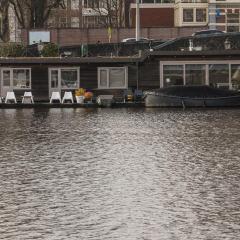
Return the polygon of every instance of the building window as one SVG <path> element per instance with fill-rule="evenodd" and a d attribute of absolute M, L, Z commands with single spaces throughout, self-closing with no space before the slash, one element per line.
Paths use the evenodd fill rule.
<path fill-rule="evenodd" d="M 122 89 L 127 88 L 127 67 L 112 67 L 110 68 L 98 68 L 98 88 L 103 89 Z"/>
<path fill-rule="evenodd" d="M 2 83 L 3 87 L 7 87 L 15 89 L 30 89 L 31 87 L 31 69 L 18 68 L 14 68 L 12 69 L 3 69 L 2 72 Z"/>
<path fill-rule="evenodd" d="M 205 23 L 207 20 L 207 9 L 205 8 L 184 8 L 183 11 L 183 23 Z"/>
<path fill-rule="evenodd" d="M 213 87 L 222 88 L 229 88 L 229 65 L 227 64 L 209 64 L 209 85 Z"/>
<path fill-rule="evenodd" d="M 100 3 L 100 1 L 98 0 L 84 0 L 83 2 L 83 6 L 86 8 L 98 8 L 104 3 Z M 102 2 L 104 2 L 103 0 Z"/>
<path fill-rule="evenodd" d="M 163 68 L 163 81 L 164 87 L 166 87 L 174 85 L 184 85 L 184 78 L 183 69 L 184 71 L 183 65 L 164 65 Z"/>
<path fill-rule="evenodd" d="M 227 13 L 226 22 L 227 20 L 227 32 L 239 32 L 240 22 L 240 17 L 239 13 Z"/>
<path fill-rule="evenodd" d="M 72 17 L 71 20 L 71 27 L 74 28 L 79 28 L 79 17 Z"/>
<path fill-rule="evenodd" d="M 58 68 L 54 69 L 50 69 L 49 71 L 50 77 L 50 88 L 55 89 L 77 89 L 79 86 L 79 81 L 80 77 L 79 76 L 79 68 Z"/>
<path fill-rule="evenodd" d="M 59 22 L 59 27 L 64 28 L 68 27 L 67 26 L 67 18 L 65 17 L 60 17 Z"/>
<path fill-rule="evenodd" d="M 79 0 L 71 0 L 71 9 L 74 10 L 79 10 Z"/>
<path fill-rule="evenodd" d="M 196 9 L 196 22 L 206 22 L 206 9 Z"/>
<path fill-rule="evenodd" d="M 183 22 L 193 22 L 194 20 L 194 9 L 183 9 Z"/>

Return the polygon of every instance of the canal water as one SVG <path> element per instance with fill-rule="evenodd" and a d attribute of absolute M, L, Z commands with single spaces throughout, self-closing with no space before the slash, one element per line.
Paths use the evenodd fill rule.
<path fill-rule="evenodd" d="M 30 240 L 34 239 L 55 240 L 201 240 L 238 240 L 240 235 L 240 109 L 208 110 L 142 109 L 10 109 L 1 109 L 0 117 L 0 240 Z"/>

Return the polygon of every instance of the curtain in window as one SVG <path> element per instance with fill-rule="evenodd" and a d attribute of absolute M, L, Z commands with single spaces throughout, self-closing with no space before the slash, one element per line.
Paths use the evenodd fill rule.
<path fill-rule="evenodd" d="M 51 88 L 57 88 L 58 86 L 58 70 L 51 70 Z"/>
<path fill-rule="evenodd" d="M 77 83 L 78 77 L 77 70 L 62 70 L 61 73 L 61 84 L 63 88 L 77 88 Z"/>
<path fill-rule="evenodd" d="M 10 70 L 3 70 L 3 86 L 6 87 L 10 87 Z"/>
<path fill-rule="evenodd" d="M 14 69 L 13 72 L 13 85 L 14 87 L 23 88 L 29 88 L 30 86 L 30 77 L 29 70 L 21 69 Z"/>
<path fill-rule="evenodd" d="M 104 87 L 107 88 L 108 87 L 107 80 L 107 70 L 102 70 L 101 68 L 100 73 L 100 87 Z"/>
<path fill-rule="evenodd" d="M 121 87 L 121 88 L 125 87 L 126 83 L 125 85 L 125 69 L 119 69 L 115 68 L 117 69 L 110 69 L 109 74 L 109 86 L 110 88 L 114 88 Z"/>

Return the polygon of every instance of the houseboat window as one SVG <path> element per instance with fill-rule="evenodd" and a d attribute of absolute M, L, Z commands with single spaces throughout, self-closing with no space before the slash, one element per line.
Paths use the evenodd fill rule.
<path fill-rule="evenodd" d="M 127 68 L 125 67 L 114 67 L 110 68 L 99 68 L 98 71 L 98 87 L 103 89 L 104 88 L 121 88 L 127 88 Z"/>
<path fill-rule="evenodd" d="M 100 87 L 108 87 L 107 81 L 108 83 L 107 77 L 108 73 L 107 75 L 107 70 L 103 69 L 101 69 L 100 72 L 100 79 L 99 83 Z"/>
<path fill-rule="evenodd" d="M 164 87 L 175 85 L 183 85 L 184 83 L 183 65 L 164 65 L 163 67 L 163 71 Z"/>
<path fill-rule="evenodd" d="M 58 89 L 56 88 L 63 89 L 77 89 L 79 86 L 79 68 L 53 68 L 49 70 L 50 77 L 49 81 L 51 90 L 52 89 Z"/>
<path fill-rule="evenodd" d="M 15 89 L 27 89 L 31 88 L 31 69 L 17 68 L 6 68 L 8 69 L 3 69 L 1 70 L 2 78 L 2 85 L 3 87 L 7 87 Z"/>
<path fill-rule="evenodd" d="M 232 88 L 236 90 L 240 89 L 240 65 L 238 64 L 232 64 L 231 67 L 231 76 Z"/>
<path fill-rule="evenodd" d="M 51 70 L 51 88 L 57 88 L 58 86 L 58 70 Z"/>
<path fill-rule="evenodd" d="M 62 70 L 61 71 L 61 84 L 63 88 L 68 88 L 72 89 L 73 88 L 77 88 L 78 82 L 78 73 L 77 69 L 64 69 Z"/>
<path fill-rule="evenodd" d="M 120 87 L 121 88 L 125 87 L 125 71 L 124 69 L 114 68 L 112 69 L 110 69 L 109 74 L 109 87 L 112 88 L 116 88 Z"/>
<path fill-rule="evenodd" d="M 209 85 L 214 87 L 221 88 L 229 88 L 229 65 L 227 64 L 209 64 Z"/>
<path fill-rule="evenodd" d="M 206 83 L 206 65 L 204 64 L 186 64 L 185 67 L 185 71 L 186 85 L 205 85 Z"/>
<path fill-rule="evenodd" d="M 13 87 L 18 88 L 30 88 L 30 73 L 29 69 L 13 69 Z"/>
<path fill-rule="evenodd" d="M 10 85 L 10 70 L 3 70 L 3 76 L 2 74 L 3 78 L 3 86 L 5 87 L 9 87 Z"/>

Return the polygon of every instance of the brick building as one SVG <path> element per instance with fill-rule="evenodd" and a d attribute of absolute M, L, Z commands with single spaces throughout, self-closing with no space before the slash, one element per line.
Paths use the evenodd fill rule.
<path fill-rule="evenodd" d="M 118 1 L 117 3 L 110 6 L 107 3 L 107 1 L 95 0 L 65 0 L 65 4 L 66 8 L 63 9 L 61 8 L 54 9 L 48 22 L 48 27 L 57 28 L 99 28 L 108 26 L 117 27 L 126 27 L 125 21 L 126 19 L 125 14 L 125 1 L 127 4 L 130 0 L 122 1 Z"/>
<path fill-rule="evenodd" d="M 208 28 L 212 29 L 216 28 L 228 32 L 238 32 L 240 29 L 240 0 L 144 0 L 140 0 L 140 24 L 142 29 L 141 33 L 143 37 L 147 37 L 155 39 L 167 39 L 192 34 L 194 31 Z M 112 36 L 111 41 L 114 42 L 120 41 L 124 38 L 135 37 L 134 26 L 135 28 L 136 0 L 128 0 L 116 1 L 122 4 L 117 8 L 113 6 L 110 9 L 106 7 L 106 0 L 65 0 L 66 9 L 58 8 L 53 10 L 44 30 L 51 30 L 51 41 L 56 35 L 56 42 L 60 44 L 66 44 L 93 43 L 97 41 L 108 42 L 108 33 L 105 31 L 110 24 L 112 27 Z M 11 9 L 9 19 L 11 27 L 11 41 L 19 41 L 20 31 L 16 22 L 16 17 Z M 25 44 L 28 38 L 26 32 L 22 31 L 22 38 Z M 69 36 L 68 32 L 74 34 Z"/>
<path fill-rule="evenodd" d="M 213 29 L 217 28 L 218 29 L 223 30 L 227 32 L 239 32 L 240 28 L 240 0 L 140 0 L 140 10 L 141 26 L 144 27 L 202 27 L 206 26 Z M 130 7 L 130 24 L 133 28 L 135 25 L 135 21 L 136 5 L 134 0 Z"/>

